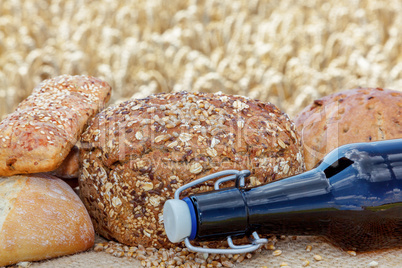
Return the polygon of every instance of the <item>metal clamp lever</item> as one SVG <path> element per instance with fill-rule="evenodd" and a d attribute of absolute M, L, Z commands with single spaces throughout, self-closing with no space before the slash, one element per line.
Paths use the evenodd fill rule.
<path fill-rule="evenodd" d="M 268 243 L 268 240 L 264 238 L 260 238 L 256 232 L 252 233 L 253 238 L 250 238 L 251 243 L 246 245 L 234 245 L 231 235 L 227 237 L 228 244 L 230 248 L 226 249 L 207 248 L 197 247 L 192 245 L 188 237 L 184 240 L 187 248 L 192 251 L 205 253 L 226 254 L 238 254 L 245 253 L 257 250 L 261 245 Z M 245 177 L 249 177 L 251 171 L 245 170 L 240 171 L 236 170 L 227 170 L 212 174 L 189 183 L 178 188 L 174 195 L 174 199 L 180 199 L 180 193 L 189 188 L 201 183 L 224 176 L 227 176 L 217 180 L 214 185 L 214 190 L 219 190 L 219 186 L 224 182 L 232 180 L 236 180 L 236 187 L 245 187 Z"/>
<path fill-rule="evenodd" d="M 185 244 L 188 249 L 192 251 L 204 253 L 226 254 L 237 254 L 246 253 L 257 250 L 261 245 L 265 244 L 269 241 L 268 240 L 264 238 L 260 238 L 256 232 L 253 232 L 252 236 L 253 234 L 254 239 L 250 239 L 252 240 L 251 244 L 245 245 L 234 245 L 231 236 L 228 236 L 228 243 L 230 248 L 228 249 L 205 248 L 193 246 L 190 242 L 188 238 L 185 238 Z"/>

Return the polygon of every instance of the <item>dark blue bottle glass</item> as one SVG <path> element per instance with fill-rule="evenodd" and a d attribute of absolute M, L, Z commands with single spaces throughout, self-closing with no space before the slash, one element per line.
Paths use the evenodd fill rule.
<path fill-rule="evenodd" d="M 229 235 L 236 236 L 250 235 L 254 230 L 260 234 L 303 235 L 320 235 L 326 237 L 335 244 L 345 249 L 363 251 L 375 249 L 402 246 L 402 139 L 344 145 L 329 153 L 316 168 L 305 173 L 251 188 L 234 187 L 190 196 L 197 219 L 196 239 L 203 240 L 220 239 Z"/>

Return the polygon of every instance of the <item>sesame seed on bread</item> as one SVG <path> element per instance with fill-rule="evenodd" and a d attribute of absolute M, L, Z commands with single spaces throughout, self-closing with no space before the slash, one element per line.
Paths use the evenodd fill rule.
<path fill-rule="evenodd" d="M 88 76 L 74 76 L 64 75 L 43 81 L 38 85 L 27 99 L 20 103 L 15 112 L 8 115 L 0 124 L 0 176 L 5 176 L 52 171 L 58 167 L 69 153 L 83 130 L 88 120 L 98 112 L 110 98 L 111 88 L 107 83 L 96 78 Z"/>

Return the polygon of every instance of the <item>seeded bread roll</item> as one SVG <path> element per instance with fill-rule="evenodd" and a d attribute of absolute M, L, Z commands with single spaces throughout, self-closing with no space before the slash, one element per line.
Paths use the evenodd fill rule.
<path fill-rule="evenodd" d="M 59 178 L 66 179 L 77 179 L 79 175 L 79 149 L 77 146 L 73 146 L 73 147 L 70 152 L 59 167 L 55 170 L 49 173 Z"/>
<path fill-rule="evenodd" d="M 65 181 L 70 187 L 74 189 L 79 186 L 78 182 L 79 172 L 79 149 L 77 146 L 73 146 L 73 147 L 70 152 L 59 167 L 55 170 L 47 173 L 47 174 L 52 175 Z"/>
<path fill-rule="evenodd" d="M 256 185 L 292 175 L 303 171 L 303 161 L 300 141 L 296 133 L 294 125 L 287 116 L 271 104 L 236 96 L 217 94 L 191 93 L 182 92 L 153 95 L 144 99 L 128 101 L 104 110 L 95 117 L 81 137 L 81 155 L 82 167 L 79 180 L 81 197 L 91 216 L 97 232 L 108 239 L 115 239 L 124 244 L 150 246 L 158 248 L 172 246 L 165 234 L 162 221 L 162 210 L 165 200 L 173 198 L 176 189 L 189 182 L 215 172 L 230 169 L 242 170 L 247 169 L 252 172 L 249 185 Z M 212 190 L 212 181 L 188 191 L 184 191 L 184 195 L 201 191 Z"/>
<path fill-rule="evenodd" d="M 0 176 L 8 176 L 16 174 L 26 174 L 52 171 L 59 166 L 68 154 L 82 132 L 89 118 L 95 115 L 110 97 L 111 88 L 107 83 L 96 78 L 85 76 L 72 76 L 65 75 L 44 81 L 36 87 L 31 95 L 18 106 L 15 112 L 7 116 L 0 124 Z"/>
<path fill-rule="evenodd" d="M 302 139 L 305 160 L 307 170 L 311 169 L 327 154 L 334 149 L 342 145 L 351 143 L 376 141 L 390 139 L 402 138 L 402 92 L 377 88 L 361 88 L 332 94 L 317 100 L 313 103 L 305 108 L 300 114 L 295 117 L 295 123 Z"/>
<path fill-rule="evenodd" d="M 26 176 L 16 176 L 0 178 L 0 266 L 10 265 L 23 261 L 35 261 L 74 253 L 86 250 L 94 245 L 94 229 L 87 211 L 79 198 L 69 186 L 61 180 L 51 176 L 42 174 Z"/>

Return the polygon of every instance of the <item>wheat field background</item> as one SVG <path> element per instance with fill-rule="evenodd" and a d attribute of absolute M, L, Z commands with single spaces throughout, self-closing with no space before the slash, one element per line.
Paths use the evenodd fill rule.
<path fill-rule="evenodd" d="M 169 0 L 126 1 L 40 0 L 2 0 L 0 6 L 0 118 L 13 110 L 18 103 L 29 95 L 34 86 L 44 79 L 63 74 L 83 74 L 101 77 L 110 83 L 114 90 L 112 101 L 133 97 L 143 97 L 151 93 L 183 90 L 239 94 L 274 103 L 292 117 L 312 100 L 332 92 L 361 86 L 402 89 L 402 1 L 342 1 L 309 0 L 305 1 L 221 0 Z"/>

